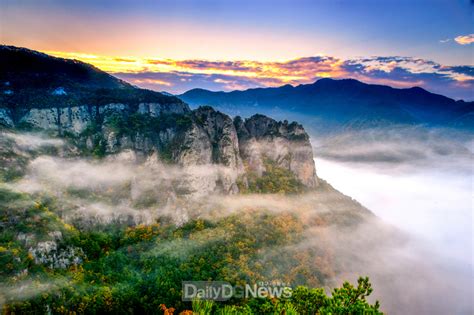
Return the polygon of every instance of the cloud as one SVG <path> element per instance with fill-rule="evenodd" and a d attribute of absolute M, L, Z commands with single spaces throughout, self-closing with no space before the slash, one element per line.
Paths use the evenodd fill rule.
<path fill-rule="evenodd" d="M 369 130 L 347 131 L 320 139 L 313 138 L 319 176 L 327 180 L 339 190 L 361 202 L 383 220 L 422 239 L 419 243 L 410 241 L 399 246 L 388 246 L 371 242 L 370 237 L 374 232 L 351 231 L 350 239 L 338 239 L 338 235 L 328 239 L 336 241 L 330 246 L 336 251 L 335 255 L 344 259 L 347 255 L 346 249 L 357 252 L 359 244 L 367 247 L 364 252 L 365 261 L 351 260 L 349 266 L 353 266 L 356 275 L 365 272 L 369 274 L 374 286 L 374 297 L 382 299 L 384 310 L 389 313 L 418 314 L 449 313 L 449 305 L 459 298 L 463 305 L 450 312 L 458 314 L 472 313 L 472 289 L 470 281 L 472 273 L 472 213 L 471 206 L 472 184 L 472 141 L 468 134 L 447 129 L 396 126 L 388 128 L 378 128 Z M 409 282 L 415 277 L 418 282 L 402 295 L 398 295 L 393 289 Z M 412 303 L 424 300 L 420 295 L 429 287 L 430 302 Z M 440 298 L 447 304 L 433 302 Z M 394 287 L 384 285 L 389 281 Z M 342 243 L 342 252 L 337 251 Z M 374 233 L 384 239 L 383 234 Z"/>
<path fill-rule="evenodd" d="M 468 76 L 474 77 L 474 67 L 468 66 L 453 66 L 451 67 L 447 67 L 444 69 L 448 69 L 451 71 L 455 73 L 464 74 Z"/>
<path fill-rule="evenodd" d="M 134 79 L 132 82 L 137 85 L 146 84 L 162 86 L 172 86 L 173 84 L 169 82 L 157 79 L 145 78 L 143 79 Z"/>
<path fill-rule="evenodd" d="M 468 35 L 464 35 L 458 36 L 454 39 L 458 44 L 462 45 L 466 45 L 470 44 L 474 42 L 474 34 L 470 34 Z"/>
<path fill-rule="evenodd" d="M 374 128 L 364 130 L 348 131 L 326 136 L 312 136 L 315 155 L 319 158 L 325 159 L 359 167 L 374 168 L 396 174 L 400 172 L 414 173 L 428 169 L 435 169 L 439 171 L 448 171 L 462 173 L 468 173 L 472 171 L 471 161 L 473 156 L 469 146 L 470 137 L 462 132 L 441 128 L 428 128 L 417 126 L 396 126 L 392 127 Z"/>
<path fill-rule="evenodd" d="M 41 147 L 59 147 L 64 145 L 64 141 L 60 139 L 56 139 L 50 138 L 43 134 L 25 133 L 22 134 L 18 133 L 8 133 L 2 132 L 0 135 L 4 136 L 6 139 L 10 139 L 14 141 L 16 145 L 17 145 L 22 149 L 31 149 L 35 150 Z"/>
<path fill-rule="evenodd" d="M 342 67 L 349 76 L 368 83 L 389 85 L 394 87 L 405 88 L 416 86 L 422 87 L 432 92 L 458 99 L 473 100 L 473 95 L 472 91 L 474 88 L 474 67 L 468 65 L 462 66 L 445 66 L 432 61 L 418 58 L 404 57 L 394 56 L 396 57 L 378 57 L 354 59 L 345 61 Z"/>
<path fill-rule="evenodd" d="M 118 62 L 136 62 L 136 60 L 135 59 L 121 58 L 115 58 L 114 60 Z"/>
<path fill-rule="evenodd" d="M 130 73 L 123 72 L 113 74 L 126 81 L 144 88 L 161 91 L 163 88 L 163 82 L 167 82 L 166 86 L 167 91 L 174 93 L 180 93 L 195 88 L 203 88 L 213 90 L 240 90 L 258 87 L 277 86 L 284 84 L 279 78 L 255 78 L 222 74 L 216 74 L 192 73 L 176 71 L 172 72 L 158 72 L 146 71 L 148 72 Z"/>
<path fill-rule="evenodd" d="M 449 38 L 439 40 L 439 42 L 443 44 L 446 43 L 451 42 L 451 40 L 452 40 L 461 45 L 468 45 L 474 42 L 474 34 L 470 34 L 466 35 L 462 35 L 458 36 L 453 39 Z"/>

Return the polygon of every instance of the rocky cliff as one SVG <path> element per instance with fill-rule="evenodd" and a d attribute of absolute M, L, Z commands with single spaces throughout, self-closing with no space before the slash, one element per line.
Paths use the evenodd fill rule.
<path fill-rule="evenodd" d="M 244 121 L 239 116 L 234 119 L 234 123 L 238 134 L 240 151 L 242 158 L 249 170 L 253 171 L 260 175 L 266 171 L 264 163 L 266 159 L 274 162 L 279 167 L 289 170 L 294 173 L 303 184 L 308 187 L 315 187 L 317 183 L 313 158 L 313 153 L 309 138 L 302 125 L 295 123 L 297 122 L 288 123 L 288 121 L 278 122 L 268 117 L 257 114 Z"/>
<path fill-rule="evenodd" d="M 0 124 L 8 128 L 47 130 L 67 139 L 84 155 L 92 155 L 100 158 L 130 151 L 140 160 L 145 161 L 155 158 L 160 161 L 185 167 L 196 166 L 212 166 L 212 170 L 206 174 L 209 178 L 203 186 L 226 193 L 235 193 L 247 185 L 248 172 L 261 176 L 269 172 L 268 165 L 288 171 L 305 187 L 313 189 L 317 184 L 312 151 L 308 136 L 301 125 L 295 123 L 279 122 L 262 115 L 255 115 L 245 120 L 239 117 L 234 119 L 210 107 L 200 107 L 192 112 L 186 103 L 174 97 L 151 91 L 136 88 L 86 64 L 55 58 L 39 53 L 3 45 L 0 50 L 0 64 L 9 64 L 0 78 L 4 90 L 0 98 Z M 20 65 L 22 60 L 34 64 L 31 69 Z M 43 62 L 50 66 L 44 68 Z M 10 64 L 18 64 L 16 68 Z"/>
<path fill-rule="evenodd" d="M 110 114 L 116 112 L 137 113 L 149 115 L 151 117 L 156 117 L 161 115 L 174 113 L 179 114 L 190 112 L 189 107 L 184 103 L 179 102 L 175 103 L 139 103 L 137 107 L 131 104 L 117 103 L 113 103 L 102 105 L 88 105 L 68 106 L 59 100 L 57 106 L 41 108 L 23 108 L 20 106 L 14 108 L 0 107 L 0 123 L 5 126 L 10 127 L 27 126 L 50 130 L 56 130 L 60 133 L 65 132 L 82 133 L 90 123 L 97 121 L 102 121 Z"/>
<path fill-rule="evenodd" d="M 308 136 L 301 125 L 295 123 L 279 122 L 262 115 L 255 115 L 245 120 L 237 116 L 234 121 L 228 116 L 209 107 L 201 107 L 193 111 L 184 107 L 156 104 L 140 104 L 136 110 L 125 104 L 108 104 L 97 108 L 88 106 L 58 107 L 37 109 L 33 108 L 26 111 L 16 124 L 6 108 L 2 108 L 2 122 L 6 127 L 49 130 L 69 138 L 85 154 L 91 154 L 101 157 L 120 153 L 130 149 L 143 159 L 155 154 L 162 160 L 184 166 L 197 165 L 217 165 L 227 170 L 228 175 L 218 179 L 224 191 L 231 193 L 239 191 L 236 185 L 237 178 L 241 177 L 249 171 L 262 175 L 266 170 L 264 161 L 272 161 L 279 167 L 291 171 L 306 187 L 315 187 L 317 183 L 315 173 L 312 150 Z"/>

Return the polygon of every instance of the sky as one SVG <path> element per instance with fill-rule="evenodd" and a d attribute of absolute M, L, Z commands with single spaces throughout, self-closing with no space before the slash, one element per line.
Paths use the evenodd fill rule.
<path fill-rule="evenodd" d="M 370 83 L 385 84 L 397 87 L 421 86 L 431 91 L 458 99 L 473 100 L 474 80 L 474 6 L 470 0 L 418 0 L 306 1 L 300 0 L 244 1 L 123 1 L 0 0 L 0 36 L 2 44 L 14 45 L 42 51 L 59 57 L 74 58 L 87 62 L 141 87 L 178 93 L 194 88 L 223 90 L 310 83 L 322 77 L 344 78 L 351 77 Z"/>

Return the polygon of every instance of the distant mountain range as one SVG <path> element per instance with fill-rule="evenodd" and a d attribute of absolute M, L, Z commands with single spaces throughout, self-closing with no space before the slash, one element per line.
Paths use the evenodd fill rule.
<path fill-rule="evenodd" d="M 296 86 L 286 85 L 275 88 L 259 88 L 242 91 L 222 92 L 214 92 L 202 89 L 193 89 L 177 96 L 192 106 L 209 105 L 233 115 L 256 112 L 275 115 L 279 113 L 292 113 L 292 119 L 299 115 L 313 117 L 326 124 L 346 125 L 351 124 L 369 126 L 384 124 L 423 124 L 439 126 L 474 129 L 474 102 L 456 101 L 447 97 L 431 93 L 419 87 L 404 89 L 393 88 L 388 86 L 367 84 L 353 79 L 334 80 L 325 78 L 310 84 Z"/>
<path fill-rule="evenodd" d="M 183 101 L 194 107 L 209 105 L 231 115 L 251 116 L 257 113 L 266 114 L 278 119 L 297 120 L 304 123 L 311 129 L 330 130 L 332 126 L 351 126 L 366 127 L 390 124 L 421 124 L 452 127 L 474 130 L 474 102 L 456 101 L 447 97 L 431 93 L 421 88 L 398 89 L 387 86 L 366 84 L 352 79 L 335 80 L 331 79 L 321 79 L 312 84 L 295 86 L 287 85 L 275 88 L 260 88 L 228 92 L 216 92 L 200 89 L 194 89 L 176 97 L 170 94 L 141 89 L 80 61 L 52 57 L 42 53 L 24 48 L 1 45 L 0 50 L 0 105 L 9 109 L 14 120 L 22 116 L 25 108 L 47 108 L 55 105 L 60 107 L 90 104 L 130 103 L 137 107 L 139 103 L 179 104 L 179 107 L 186 107 Z"/>

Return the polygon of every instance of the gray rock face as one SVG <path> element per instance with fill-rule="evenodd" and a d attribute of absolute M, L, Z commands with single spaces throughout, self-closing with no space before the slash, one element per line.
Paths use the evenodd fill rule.
<path fill-rule="evenodd" d="M 67 130 L 71 131 L 75 133 L 80 133 L 86 128 L 89 123 L 93 121 L 93 117 L 87 106 L 76 106 L 72 107 L 59 108 L 59 125 L 62 130 Z"/>
<path fill-rule="evenodd" d="M 114 114 L 129 110 L 114 104 L 109 106 L 100 114 L 104 116 L 101 130 L 105 145 L 106 154 L 115 154 L 129 149 L 140 152 L 146 156 L 152 155 L 156 152 L 158 157 L 165 160 L 169 160 L 184 167 L 198 166 L 208 171 L 205 177 L 201 175 L 207 172 L 197 172 L 206 183 L 200 186 L 228 193 L 238 193 L 238 188 L 236 183 L 238 177 L 244 174 L 243 164 L 240 156 L 237 133 L 231 118 L 209 107 L 200 108 L 187 115 L 178 117 L 188 117 L 190 125 L 183 129 L 176 125 L 160 130 L 158 122 L 158 129 L 144 134 L 138 130 L 135 134 L 121 135 L 108 125 Z M 138 113 L 155 117 L 165 114 L 162 108 L 159 115 L 147 107 L 151 104 L 140 104 Z M 196 182 L 198 176 L 189 173 L 188 181 Z M 84 144 L 90 147 L 93 140 L 89 140 Z"/>
<path fill-rule="evenodd" d="M 189 108 L 186 104 L 178 103 L 167 104 L 153 103 L 143 103 L 139 104 L 138 109 L 134 108 L 127 104 L 117 103 L 112 103 L 100 106 L 91 106 L 87 105 L 75 106 L 54 106 L 46 108 L 32 108 L 24 111 L 16 119 L 16 124 L 11 109 L 0 107 L 0 123 L 9 127 L 14 127 L 19 124 L 26 123 L 38 128 L 48 130 L 54 130 L 61 133 L 65 131 L 77 134 L 81 133 L 90 123 L 96 120 L 102 120 L 114 113 L 124 114 L 139 113 L 148 114 L 154 118 L 160 115 L 173 113 L 180 114 L 184 114 L 190 112 Z"/>
<path fill-rule="evenodd" d="M 207 134 L 212 146 L 212 163 L 221 164 L 238 170 L 242 170 L 243 166 L 239 151 L 238 138 L 236 130 L 232 120 L 230 117 L 209 107 L 199 107 L 194 113 L 197 121 L 200 126 Z"/>
<path fill-rule="evenodd" d="M 173 103 L 171 104 L 149 103 L 140 103 L 138 108 L 138 112 L 142 114 L 148 114 L 153 117 L 156 117 L 163 114 L 169 113 L 182 114 L 187 113 L 188 109 L 182 106 L 179 106 L 182 104 L 177 104 Z"/>
<path fill-rule="evenodd" d="M 204 130 L 197 125 L 193 123 L 191 127 L 186 131 L 184 133 L 178 149 L 174 155 L 175 161 L 182 165 L 197 165 L 210 164 L 212 161 L 212 146 L 211 141 L 209 137 Z"/>
<path fill-rule="evenodd" d="M 290 124 L 286 121 L 282 122 L 278 122 L 268 117 L 261 115 L 255 115 L 244 121 L 239 117 L 235 118 L 234 123 L 238 134 L 240 151 L 242 159 L 249 170 L 255 172 L 260 175 L 265 171 L 265 158 L 271 161 L 281 168 L 287 169 L 294 173 L 303 184 L 308 187 L 317 187 L 317 180 L 313 157 L 312 148 L 308 136 L 303 127 L 295 122 Z"/>
<path fill-rule="evenodd" d="M 6 108 L 0 108 L 0 124 L 2 124 L 8 127 L 13 127 L 14 125 L 13 120 L 12 120 L 10 111 Z"/>
<path fill-rule="evenodd" d="M 218 171 L 218 181 L 222 190 L 228 193 L 238 193 L 238 188 L 236 182 L 238 177 L 244 174 L 244 170 L 242 160 L 240 156 L 237 133 L 234 125 L 232 119 L 228 116 L 209 107 L 201 107 L 193 112 L 197 128 L 204 131 L 207 139 L 205 142 L 210 144 L 206 156 L 210 157 L 210 163 L 225 166 Z"/>
<path fill-rule="evenodd" d="M 20 118 L 19 123 L 27 123 L 31 125 L 42 129 L 53 130 L 59 130 L 59 115 L 60 109 L 56 108 L 38 109 L 34 108 L 28 111 L 24 116 Z"/>
<path fill-rule="evenodd" d="M 99 115 L 102 115 L 102 117 L 106 117 L 112 114 L 113 113 L 122 113 L 126 111 L 130 111 L 130 109 L 129 105 L 124 104 L 120 103 L 113 103 L 102 106 L 99 106 L 98 109 Z"/>

